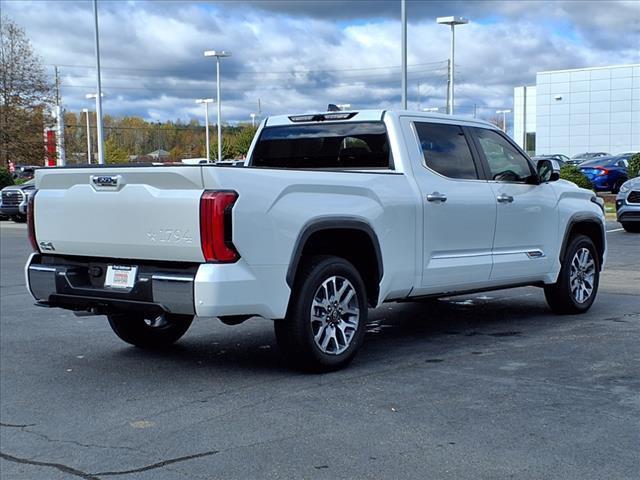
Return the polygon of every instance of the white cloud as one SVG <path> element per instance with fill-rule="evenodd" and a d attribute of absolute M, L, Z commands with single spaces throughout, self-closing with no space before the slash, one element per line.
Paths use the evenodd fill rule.
<path fill-rule="evenodd" d="M 400 31 L 396 2 L 321 2 L 277 2 L 237 3 L 218 4 L 167 2 L 99 2 L 105 112 L 113 115 L 136 114 L 153 120 L 201 117 L 201 108 L 194 105 L 194 98 L 215 96 L 215 69 L 213 60 L 203 58 L 204 49 L 217 48 L 233 51 L 233 56 L 222 61 L 223 118 L 232 121 L 248 121 L 260 98 L 264 113 L 271 114 L 324 109 L 327 103 L 351 103 L 354 108 L 394 107 L 400 104 Z M 434 16 L 467 11 L 473 22 L 456 30 L 456 96 L 459 112 L 472 112 L 474 104 L 487 108 L 479 112 L 488 115 L 496 108 L 511 105 L 513 86 L 534 83 L 536 71 L 577 67 L 639 62 L 638 2 L 618 2 L 614 8 L 601 2 L 563 2 L 549 3 L 515 2 L 408 2 L 411 21 L 409 29 L 409 106 L 444 106 L 446 82 L 445 64 L 449 53 L 449 30 L 434 23 Z M 95 89 L 92 12 L 90 2 L 1 2 L 2 11 L 26 29 L 35 49 L 48 64 L 83 65 L 87 68 L 62 67 L 64 104 L 73 111 L 88 106 L 83 95 Z"/>

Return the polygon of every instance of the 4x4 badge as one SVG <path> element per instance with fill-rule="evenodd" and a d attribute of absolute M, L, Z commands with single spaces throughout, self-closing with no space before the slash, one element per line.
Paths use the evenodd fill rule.
<path fill-rule="evenodd" d="M 42 241 L 44 242 L 39 242 L 39 244 L 41 251 L 55 251 L 55 248 L 52 242 L 46 242 Z"/>

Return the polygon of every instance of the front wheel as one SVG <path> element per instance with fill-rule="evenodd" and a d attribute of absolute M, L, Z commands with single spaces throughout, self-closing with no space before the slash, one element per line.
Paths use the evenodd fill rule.
<path fill-rule="evenodd" d="M 174 343 L 184 335 L 190 326 L 194 316 L 169 314 L 164 314 L 157 316 L 153 316 L 137 314 L 114 314 L 108 316 L 108 320 L 111 327 L 118 337 L 124 341 L 137 347 L 149 349 L 166 347 Z"/>
<path fill-rule="evenodd" d="M 292 367 L 310 371 L 330 371 L 342 368 L 353 359 L 363 340 L 368 311 L 365 285 L 357 269 L 349 262 L 342 258 L 329 256 L 315 256 L 306 261 L 293 289 L 291 302 L 285 320 L 275 320 L 275 331 L 279 346 Z"/>
<path fill-rule="evenodd" d="M 560 273 L 556 283 L 544 287 L 545 296 L 548 304 L 555 313 L 562 314 L 575 314 L 584 313 L 589 310 L 595 299 L 598 290 L 600 269 L 599 258 L 594 243 L 589 237 L 582 235 L 576 235 L 570 240 L 563 259 Z"/>

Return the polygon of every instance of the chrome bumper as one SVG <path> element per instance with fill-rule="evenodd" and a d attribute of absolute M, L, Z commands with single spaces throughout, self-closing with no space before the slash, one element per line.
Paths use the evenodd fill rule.
<path fill-rule="evenodd" d="M 119 311 L 164 312 L 189 315 L 195 315 L 194 296 L 194 280 L 197 267 L 189 268 L 184 272 L 179 272 L 174 268 L 165 268 L 161 265 L 137 265 L 139 269 L 135 284 L 131 289 L 117 289 L 104 287 L 104 272 L 109 263 L 98 259 L 86 261 L 56 261 L 56 257 L 32 254 L 25 268 L 26 281 L 28 288 L 38 305 L 64 308 L 77 311 L 91 311 L 95 313 L 108 313 Z M 94 275 L 98 271 L 102 271 L 101 275 Z"/>

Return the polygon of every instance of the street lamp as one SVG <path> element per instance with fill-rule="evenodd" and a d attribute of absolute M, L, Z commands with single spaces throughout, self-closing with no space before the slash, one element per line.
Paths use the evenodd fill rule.
<path fill-rule="evenodd" d="M 451 26 L 451 49 L 449 65 L 449 91 L 447 109 L 447 114 L 453 115 L 454 111 L 454 65 L 455 43 L 455 26 L 469 23 L 468 19 L 462 17 L 450 16 L 446 17 L 437 17 L 437 23 Z"/>
<path fill-rule="evenodd" d="M 220 58 L 232 56 L 230 52 L 212 50 L 208 50 L 204 52 L 204 57 L 216 57 L 216 74 L 217 94 L 216 98 L 217 106 L 217 131 L 218 153 L 218 161 L 222 161 L 222 144 L 221 121 L 221 109 L 220 86 Z"/>
<path fill-rule="evenodd" d="M 250 115 L 252 123 L 252 127 L 255 128 L 255 121 L 256 113 L 250 113 Z"/>
<path fill-rule="evenodd" d="M 210 147 L 209 126 L 208 107 L 209 103 L 214 102 L 214 99 L 196 99 L 196 103 L 200 104 L 204 104 L 205 108 L 205 121 L 206 143 L 206 153 L 207 163 L 210 159 Z"/>
<path fill-rule="evenodd" d="M 402 91 L 401 95 L 402 109 L 407 110 L 407 21 L 406 2 L 405 0 L 401 0 L 401 64 L 402 68 L 401 77 L 401 87 Z"/>
<path fill-rule="evenodd" d="M 82 112 L 85 113 L 86 118 L 87 150 L 87 159 L 89 164 L 91 164 L 91 148 L 90 129 L 89 110 L 85 108 L 86 109 L 82 109 Z"/>
<path fill-rule="evenodd" d="M 506 125 L 506 115 L 507 113 L 511 113 L 511 110 L 509 109 L 506 109 L 502 110 L 497 110 L 496 113 L 498 114 L 502 114 L 503 118 L 503 122 L 502 127 L 503 125 L 503 130 L 506 134 L 507 130 Z"/>
<path fill-rule="evenodd" d="M 105 164 L 104 155 L 102 112 L 102 99 L 101 80 L 100 57 L 99 41 L 98 18 L 98 11 L 97 0 L 93 0 L 94 21 L 95 29 L 94 31 L 95 35 L 95 46 L 97 77 L 96 113 L 97 138 L 98 156 L 98 164 Z"/>
<path fill-rule="evenodd" d="M 101 143 L 102 135 L 102 124 L 101 119 L 98 115 L 98 105 L 101 101 L 99 102 L 97 93 L 89 93 L 85 95 L 85 98 L 90 99 L 95 99 L 96 107 L 96 120 L 97 136 L 98 158 L 98 164 L 104 164 L 104 153 L 103 144 Z M 87 114 L 87 125 L 89 125 L 89 120 Z M 104 93 L 99 96 L 104 98 Z"/>

